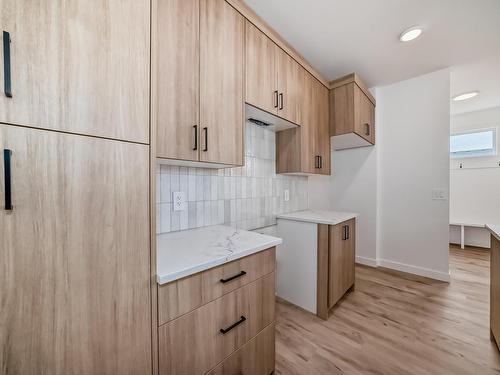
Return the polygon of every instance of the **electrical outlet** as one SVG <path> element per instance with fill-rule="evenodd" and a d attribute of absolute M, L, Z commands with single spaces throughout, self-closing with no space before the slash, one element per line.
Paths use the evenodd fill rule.
<path fill-rule="evenodd" d="M 289 191 L 290 190 L 286 189 L 284 191 L 284 201 L 289 201 Z"/>
<path fill-rule="evenodd" d="M 173 210 L 175 211 L 179 211 L 186 210 L 187 208 L 186 193 L 184 192 L 174 192 L 172 193 L 173 197 Z"/>
<path fill-rule="evenodd" d="M 432 199 L 435 200 L 446 200 L 447 198 L 446 190 L 442 189 L 432 189 Z"/>

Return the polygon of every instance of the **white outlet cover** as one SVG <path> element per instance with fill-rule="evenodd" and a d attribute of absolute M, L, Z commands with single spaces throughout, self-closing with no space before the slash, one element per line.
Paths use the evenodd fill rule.
<path fill-rule="evenodd" d="M 182 211 L 187 209 L 187 205 L 186 194 L 185 192 L 180 191 L 178 192 L 173 192 L 172 195 L 172 201 L 173 211 Z"/>
<path fill-rule="evenodd" d="M 284 201 L 289 201 L 289 191 L 290 190 L 286 189 L 284 191 Z"/>
<path fill-rule="evenodd" d="M 446 200 L 447 198 L 447 194 L 445 189 L 434 188 L 433 190 L 432 188 L 432 199 L 435 200 Z"/>

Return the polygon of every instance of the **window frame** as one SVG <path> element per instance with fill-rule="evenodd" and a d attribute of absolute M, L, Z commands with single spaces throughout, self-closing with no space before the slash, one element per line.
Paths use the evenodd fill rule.
<path fill-rule="evenodd" d="M 493 148 L 491 152 L 488 150 L 461 151 L 455 152 L 449 152 L 451 160 L 452 159 L 474 158 L 479 157 L 493 157 L 497 156 L 498 152 L 497 143 L 497 127 L 487 127 L 489 128 L 476 129 L 472 130 L 462 131 L 450 134 L 450 143 L 453 136 L 465 135 L 478 133 L 482 133 L 492 131 L 493 135 L 492 136 L 492 144 Z"/>

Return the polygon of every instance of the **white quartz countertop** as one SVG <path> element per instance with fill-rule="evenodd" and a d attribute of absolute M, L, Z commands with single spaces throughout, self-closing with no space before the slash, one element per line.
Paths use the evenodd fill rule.
<path fill-rule="evenodd" d="M 283 214 L 277 215 L 277 219 L 282 219 L 315 223 L 322 224 L 335 225 L 351 219 L 355 218 L 359 215 L 355 213 L 340 212 L 336 211 L 322 210 L 304 210 Z"/>
<path fill-rule="evenodd" d="M 486 228 L 491 232 L 496 239 L 500 241 L 500 225 L 488 224 L 486 224 Z"/>
<path fill-rule="evenodd" d="M 281 244 L 283 240 L 279 238 L 248 231 L 236 229 L 228 226 L 218 225 L 157 235 L 157 282 L 161 285 L 199 272 L 252 254 Z"/>

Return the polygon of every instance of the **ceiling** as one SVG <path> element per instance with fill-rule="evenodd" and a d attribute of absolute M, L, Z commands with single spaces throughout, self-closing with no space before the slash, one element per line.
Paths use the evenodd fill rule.
<path fill-rule="evenodd" d="M 279 33 L 320 72 L 328 79 L 333 79 L 352 72 L 357 72 L 369 87 L 385 85 L 447 67 L 452 67 L 452 95 L 467 91 L 478 90 L 482 93 L 471 101 L 452 104 L 452 112 L 457 113 L 500 105 L 500 0 L 302 0 L 244 0 L 247 4 Z M 422 26 L 424 31 L 421 37 L 411 42 L 403 43 L 398 40 L 402 31 L 414 25 Z"/>

